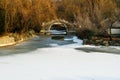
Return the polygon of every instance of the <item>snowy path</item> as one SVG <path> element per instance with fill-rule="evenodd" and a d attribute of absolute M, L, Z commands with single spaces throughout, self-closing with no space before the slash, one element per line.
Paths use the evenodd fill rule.
<path fill-rule="evenodd" d="M 75 43 L 76 44 L 72 44 L 60 46 L 56 45 L 58 44 L 52 44 L 49 45 L 55 46 L 57 47 L 48 48 L 50 47 L 44 48 L 38 48 L 32 51 L 24 53 L 25 54 L 17 54 L 5 56 L 1 56 L 0 59 L 0 80 L 120 80 L 120 55 L 118 54 L 111 54 L 99 52 L 91 52 L 89 53 L 81 50 L 77 50 L 74 48 L 83 47 L 87 47 L 85 46 L 80 46 Z M 94 48 L 94 46 L 89 46 L 89 48 Z M 23 46 L 27 45 L 27 43 L 25 44 L 24 42 Z M 74 41 L 77 42 L 77 40 Z M 34 44 L 33 46 L 35 47 Z M 76 45 L 77 47 L 74 46 Z M 29 41 L 28 43 L 30 43 Z"/>

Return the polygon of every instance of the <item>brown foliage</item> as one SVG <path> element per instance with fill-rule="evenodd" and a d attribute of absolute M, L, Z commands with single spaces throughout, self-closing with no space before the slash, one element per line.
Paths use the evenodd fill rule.
<path fill-rule="evenodd" d="M 41 24 L 44 22 L 47 22 L 54 19 L 64 19 L 73 23 L 74 23 L 81 28 L 85 28 L 92 29 L 96 30 L 105 29 L 114 21 L 120 17 L 120 7 L 119 0 L 0 0 L 0 9 L 1 9 L 5 11 L 5 25 L 4 27 L 6 32 L 14 32 L 23 33 L 32 29 L 38 32 L 39 32 L 41 28 Z"/>
<path fill-rule="evenodd" d="M 57 18 L 55 11 L 56 9 L 55 1 L 53 0 L 1 0 L 0 4 L 0 8 L 5 9 L 5 28 L 6 32 L 12 32 L 23 33 L 31 29 L 33 29 L 37 31 L 38 33 L 40 30 L 42 22 L 47 21 L 49 21 L 53 19 Z"/>

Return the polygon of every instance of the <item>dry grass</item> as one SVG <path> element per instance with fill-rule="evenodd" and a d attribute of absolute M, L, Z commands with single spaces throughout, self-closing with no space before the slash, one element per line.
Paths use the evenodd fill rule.
<path fill-rule="evenodd" d="M 14 37 L 4 36 L 2 37 L 0 37 L 0 47 L 7 46 L 15 44 L 15 42 Z"/>

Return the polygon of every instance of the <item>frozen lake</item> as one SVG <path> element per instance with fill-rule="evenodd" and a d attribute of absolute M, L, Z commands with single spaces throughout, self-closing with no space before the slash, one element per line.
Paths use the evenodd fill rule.
<path fill-rule="evenodd" d="M 82 41 L 80 40 L 75 36 L 65 36 L 65 39 L 63 40 L 55 40 L 51 39 L 51 36 L 39 36 L 30 40 L 14 46 L 4 48 L 0 48 L 0 80 L 120 80 L 120 48 L 118 47 L 109 47 L 97 46 L 82 45 Z"/>

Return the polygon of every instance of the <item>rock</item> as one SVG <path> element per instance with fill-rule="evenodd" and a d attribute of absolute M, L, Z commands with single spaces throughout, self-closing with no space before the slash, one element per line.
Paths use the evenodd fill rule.
<path fill-rule="evenodd" d="M 83 45 L 90 43 L 89 42 L 89 40 L 87 39 L 83 39 Z"/>
<path fill-rule="evenodd" d="M 104 41 L 101 39 L 100 40 L 96 40 L 96 43 L 100 43 Z"/>
<path fill-rule="evenodd" d="M 105 46 L 109 46 L 109 41 L 103 41 L 103 45 Z"/>
<path fill-rule="evenodd" d="M 111 46 L 120 46 L 120 41 L 118 40 L 114 40 L 116 41 L 111 41 L 109 42 Z"/>
<path fill-rule="evenodd" d="M 99 38 L 95 37 L 91 37 L 93 38 L 89 40 L 90 39 L 83 39 L 84 46 L 85 44 L 89 44 L 90 46 L 90 44 L 98 46 L 102 46 L 100 45 L 105 46 L 120 46 L 120 39 L 116 39 L 111 41 L 107 38 L 105 37 L 102 38 L 98 37 Z"/>

